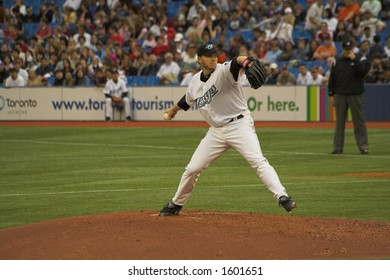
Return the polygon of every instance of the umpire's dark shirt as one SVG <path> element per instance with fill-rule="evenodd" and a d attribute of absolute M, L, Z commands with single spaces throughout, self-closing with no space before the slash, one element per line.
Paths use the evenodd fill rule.
<path fill-rule="evenodd" d="M 364 83 L 365 75 L 369 72 L 370 68 L 370 64 L 368 60 L 357 55 L 356 54 L 356 58 L 353 60 L 342 56 L 337 59 L 335 63 L 332 67 L 329 82 L 329 95 L 331 96 L 335 94 L 342 95 L 358 95 L 364 93 Z"/>

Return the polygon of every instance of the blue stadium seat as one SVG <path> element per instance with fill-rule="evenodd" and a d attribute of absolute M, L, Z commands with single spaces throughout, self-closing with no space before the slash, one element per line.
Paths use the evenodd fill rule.
<path fill-rule="evenodd" d="M 160 82 L 158 77 L 154 75 L 149 75 L 151 76 L 147 76 L 146 81 L 146 85 L 149 86 L 157 86 L 161 83 Z"/>
<path fill-rule="evenodd" d="M 34 36 L 39 25 L 39 23 L 25 23 L 23 24 L 24 30 L 24 35 L 25 35 L 27 39 L 29 39 L 33 36 Z"/>

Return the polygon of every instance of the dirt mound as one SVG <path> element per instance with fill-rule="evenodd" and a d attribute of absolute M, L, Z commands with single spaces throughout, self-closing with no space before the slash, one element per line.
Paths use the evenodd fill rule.
<path fill-rule="evenodd" d="M 123 259 L 152 260 L 174 259 L 191 260 L 245 259 L 290 260 L 321 259 L 372 259 L 390 257 L 390 223 L 384 223 L 355 220 L 315 218 L 311 217 L 298 217 L 291 215 L 279 215 L 194 211 L 187 211 L 178 217 L 158 217 L 155 211 L 116 213 L 52 220 L 23 226 L 0 230 L 0 259 L 33 259 L 94 260 Z"/>

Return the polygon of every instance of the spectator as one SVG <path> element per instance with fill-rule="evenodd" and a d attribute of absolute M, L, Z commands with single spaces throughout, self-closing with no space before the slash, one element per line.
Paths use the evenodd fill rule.
<path fill-rule="evenodd" d="M 42 77 L 37 75 L 35 69 L 30 69 L 28 73 L 29 73 L 29 77 L 28 79 L 27 86 L 30 87 L 42 86 Z"/>
<path fill-rule="evenodd" d="M 9 72 L 5 67 L 4 63 L 0 60 L 0 85 L 3 85 L 6 79 L 9 75 Z"/>
<path fill-rule="evenodd" d="M 360 10 L 359 5 L 354 2 L 354 0 L 344 0 L 345 6 L 341 7 L 338 13 L 338 20 L 343 22 L 352 23 L 353 19 L 355 15 L 360 16 Z"/>
<path fill-rule="evenodd" d="M 54 70 L 52 66 L 50 65 L 48 60 L 46 57 L 42 57 L 42 59 L 38 62 L 40 62 L 40 66 L 36 69 L 37 75 L 42 76 L 43 76 L 47 77 L 52 76 Z"/>
<path fill-rule="evenodd" d="M 52 31 L 50 26 L 48 25 L 48 21 L 46 18 L 42 18 L 35 34 L 35 35 L 38 39 L 38 40 L 42 45 L 42 43 L 46 43 L 46 40 L 52 35 Z"/>
<path fill-rule="evenodd" d="M 313 55 L 313 59 L 319 61 L 326 61 L 328 57 L 334 57 L 337 55 L 337 51 L 331 38 L 328 34 L 324 38 L 324 43 L 316 49 Z"/>
<path fill-rule="evenodd" d="M 346 23 L 342 21 L 339 21 L 336 28 L 334 35 L 334 41 L 337 42 L 342 42 L 346 40 L 350 37 L 349 32 L 348 32 Z"/>
<path fill-rule="evenodd" d="M 324 21 L 327 25 L 328 29 L 334 33 L 337 27 L 338 21 L 336 17 L 335 18 L 333 11 L 332 13 L 332 9 L 328 7 L 324 9 L 323 17 L 324 15 L 323 23 Z"/>
<path fill-rule="evenodd" d="M 363 15 L 363 19 L 360 23 L 359 27 L 360 33 L 359 35 L 362 35 L 366 26 L 370 27 L 370 29 L 374 34 L 380 34 L 382 30 L 386 27 L 386 23 L 375 17 L 372 17 L 371 12 L 368 10 L 366 10 Z"/>
<path fill-rule="evenodd" d="M 363 58 L 367 58 L 368 52 L 370 48 L 370 44 L 371 45 L 369 41 L 368 40 L 365 40 L 361 41 L 359 48 L 358 54 Z"/>
<path fill-rule="evenodd" d="M 328 83 L 330 76 L 331 69 L 334 64 L 336 60 L 336 58 L 334 57 L 329 57 L 327 60 L 327 66 L 328 70 L 325 72 L 323 80 L 324 83 Z"/>
<path fill-rule="evenodd" d="M 252 30 L 257 22 L 256 18 L 252 15 L 252 13 L 249 9 L 245 9 L 241 14 L 241 18 L 243 23 L 243 26 L 240 28 L 243 30 Z"/>
<path fill-rule="evenodd" d="M 382 5 L 380 1 L 376 0 L 365 0 L 361 6 L 360 11 L 362 14 L 368 11 L 372 14 L 373 17 L 378 18 L 381 10 L 382 10 Z"/>
<path fill-rule="evenodd" d="M 265 61 L 264 66 L 267 70 L 271 68 L 271 65 L 273 69 L 274 69 L 266 81 L 266 84 L 271 85 L 276 85 L 277 83 L 277 79 L 280 73 L 280 71 L 277 64 L 275 63 L 270 63 L 266 62 Z"/>
<path fill-rule="evenodd" d="M 190 25 L 185 33 L 185 38 L 189 38 L 196 34 L 199 38 L 201 37 L 203 32 L 204 26 L 201 25 L 200 18 L 198 17 L 194 17 L 191 21 L 191 25 Z"/>
<path fill-rule="evenodd" d="M 303 61 L 308 60 L 308 51 L 306 38 L 299 38 L 297 43 L 297 47 L 293 52 L 292 59 L 300 61 Z"/>
<path fill-rule="evenodd" d="M 287 66 L 285 65 L 284 65 L 281 70 L 281 72 L 278 76 L 277 81 L 277 85 L 279 86 L 284 85 L 282 86 L 289 85 L 294 85 L 296 84 L 296 80 L 295 76 L 291 73 L 289 71 Z"/>
<path fill-rule="evenodd" d="M 19 76 L 23 78 L 25 85 L 27 85 L 28 79 L 28 72 L 24 69 L 22 68 L 21 61 L 18 59 L 13 62 L 14 68 Z"/>
<path fill-rule="evenodd" d="M 156 46 L 156 42 L 154 34 L 152 32 L 148 32 L 145 39 L 142 43 L 142 47 L 143 51 L 150 53 L 152 49 Z M 180 34 L 181 33 L 176 34 L 179 35 L 184 36 Z M 175 38 L 176 40 L 176 37 Z"/>
<path fill-rule="evenodd" d="M 164 39 L 161 37 L 157 37 L 156 41 L 156 45 L 153 49 L 152 47 L 152 53 L 156 55 L 157 56 L 162 56 L 169 51 L 169 47 L 168 45 L 164 43 Z"/>
<path fill-rule="evenodd" d="M 318 41 L 314 39 L 310 41 L 309 46 L 308 52 L 307 54 L 308 60 L 315 60 L 314 55 L 314 54 L 319 46 L 320 45 Z"/>
<path fill-rule="evenodd" d="M 99 68 L 95 70 L 92 83 L 93 82 L 97 87 L 104 87 L 107 81 L 107 77 L 108 75 L 100 68 Z M 67 73 L 69 72 L 66 72 L 65 75 L 65 84 L 67 84 L 69 86 L 73 86 L 74 84 L 75 83 L 72 75 L 69 75 L 69 77 L 67 77 Z M 71 74 L 70 71 L 69 73 Z"/>
<path fill-rule="evenodd" d="M 5 69 L 5 70 L 10 71 L 13 67 L 14 69 L 14 64 L 13 66 L 11 55 L 7 55 L 9 54 L 5 55 L 3 58 L 3 62 Z"/>
<path fill-rule="evenodd" d="M 180 70 L 181 70 L 178 64 L 174 61 L 173 60 L 173 54 L 169 52 L 165 54 L 164 58 L 164 62 L 160 67 L 158 73 L 157 71 L 157 76 L 160 80 L 160 84 L 165 85 L 178 83 L 179 79 Z"/>
<path fill-rule="evenodd" d="M 283 50 L 281 54 L 277 56 L 277 61 L 288 61 L 292 59 L 294 51 L 293 46 L 294 45 L 290 42 L 286 42 L 284 45 L 284 46 Z"/>
<path fill-rule="evenodd" d="M 304 86 L 312 85 L 313 83 L 313 79 L 311 73 L 308 71 L 307 66 L 306 64 L 302 63 L 300 65 L 299 63 L 298 70 L 299 72 L 296 80 L 296 84 L 299 85 L 306 85 Z"/>
<path fill-rule="evenodd" d="M 316 85 L 318 86 L 323 84 L 324 82 L 324 78 L 322 74 L 320 74 L 319 67 L 314 67 L 311 69 L 312 81 L 312 85 Z"/>
<path fill-rule="evenodd" d="M 11 6 L 10 10 L 13 11 L 15 7 L 16 9 L 17 7 L 18 12 L 23 16 L 27 15 L 26 14 L 26 6 L 24 5 L 22 0 L 15 0 L 15 4 Z"/>
<path fill-rule="evenodd" d="M 23 16 L 23 22 L 26 23 L 38 23 L 39 21 L 39 17 L 33 11 L 32 7 L 26 7 L 26 14 L 27 15 Z"/>
<path fill-rule="evenodd" d="M 73 75 L 73 73 L 69 70 L 65 70 L 65 75 L 63 83 L 63 86 L 67 87 L 71 87 L 75 85 L 75 81 Z M 96 81 L 96 80 L 100 80 L 98 79 L 95 80 L 95 83 L 97 87 L 103 86 L 97 82 Z"/>
<path fill-rule="evenodd" d="M 323 8 L 323 0 L 317 0 L 311 4 L 308 10 L 305 21 L 305 30 L 314 38 L 320 26 L 322 20 Z"/>
<path fill-rule="evenodd" d="M 64 74 L 62 70 L 57 70 L 56 72 L 55 70 L 54 77 L 54 81 L 53 86 L 63 86 L 64 80 Z"/>
<path fill-rule="evenodd" d="M 389 34 L 386 38 L 386 46 L 384 48 L 385 53 L 388 60 L 390 60 L 390 36 Z"/>
<path fill-rule="evenodd" d="M 333 39 L 333 32 L 328 28 L 328 24 L 326 22 L 322 22 L 320 26 L 320 28 L 317 32 L 315 37 L 318 42 L 323 43 L 325 42 L 325 37 L 330 37 L 332 41 Z"/>
<path fill-rule="evenodd" d="M 277 61 L 277 57 L 282 54 L 282 50 L 280 50 L 279 45 L 279 43 L 277 39 L 275 39 L 271 41 L 271 46 L 270 50 L 266 52 L 265 58 L 268 62 L 272 63 Z"/>
<path fill-rule="evenodd" d="M 15 68 L 11 68 L 9 72 L 10 74 L 8 78 L 7 77 L 4 83 L 4 87 L 8 88 L 15 87 L 25 87 L 26 85 L 26 83 L 24 79 L 19 75 L 18 74 L 16 69 Z"/>
<path fill-rule="evenodd" d="M 92 86 L 92 83 L 90 79 L 84 70 L 85 69 L 79 68 L 77 70 L 76 68 L 75 79 L 75 86 L 80 86 L 87 87 Z"/>
<path fill-rule="evenodd" d="M 227 27 L 228 31 L 237 31 L 244 28 L 244 23 L 242 19 L 241 19 L 239 15 L 239 11 L 237 9 L 233 9 L 231 12 L 231 14 L 227 24 Z"/>
<path fill-rule="evenodd" d="M 85 38 L 87 45 L 90 45 L 91 43 L 91 34 L 90 34 L 87 32 L 86 31 L 84 25 L 80 25 L 79 24 L 77 33 L 74 36 L 73 34 L 73 38 L 76 44 L 79 43 L 79 39 L 81 36 Z"/>
<path fill-rule="evenodd" d="M 206 6 L 202 4 L 201 0 L 193 0 L 193 4 L 190 7 L 188 11 L 187 19 L 188 21 L 192 21 L 195 17 L 200 17 L 199 10 L 200 9 L 204 11 L 208 10 L 207 9 Z"/>
<path fill-rule="evenodd" d="M 278 28 L 279 30 L 277 36 L 277 37 L 282 44 L 289 42 L 293 45 L 294 45 L 294 41 L 292 33 L 295 23 L 295 17 L 292 13 L 292 9 L 289 7 L 285 9 L 285 15 L 282 20 Z"/>
<path fill-rule="evenodd" d="M 182 60 L 182 62 L 181 67 L 185 68 L 189 71 L 188 72 L 198 71 L 199 69 L 197 53 L 197 46 L 193 44 L 189 44 L 187 47 L 187 51 L 181 54 Z"/>
<path fill-rule="evenodd" d="M 382 58 L 384 58 L 386 55 L 384 48 L 381 43 L 381 39 L 379 35 L 375 35 L 374 38 L 374 44 L 372 44 L 367 54 L 367 59 L 370 61 L 372 59 L 375 54 L 377 54 Z"/>
<path fill-rule="evenodd" d="M 152 75 L 156 75 L 160 68 L 160 64 L 156 55 L 154 54 L 150 54 L 148 57 L 146 64 L 147 64 L 140 74 L 141 75 L 146 75 L 144 76 Z"/>
<path fill-rule="evenodd" d="M 82 0 L 66 0 L 63 5 L 63 8 L 68 7 L 69 7 L 76 11 L 77 10 L 79 9 L 81 4 Z"/>

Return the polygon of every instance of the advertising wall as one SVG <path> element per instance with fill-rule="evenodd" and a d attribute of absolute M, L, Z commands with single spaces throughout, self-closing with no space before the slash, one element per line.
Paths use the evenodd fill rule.
<path fill-rule="evenodd" d="M 48 120 L 57 121 L 61 120 L 104 121 L 105 99 L 101 88 L 74 88 L 47 87 L 43 88 L 0 88 L 0 120 Z M 255 121 L 328 121 L 334 119 L 334 113 L 328 102 L 326 87 L 313 86 L 309 87 L 303 86 L 281 87 L 270 86 L 254 90 L 248 87 L 245 88 L 248 106 Z M 132 113 L 132 119 L 140 121 L 149 121 L 162 120 L 163 112 L 182 97 L 187 87 L 129 87 Z M 373 120 L 390 120 L 388 110 L 383 109 L 389 106 L 388 87 L 384 87 L 380 90 L 370 87 L 370 91 L 366 95 L 367 119 L 374 118 Z M 179 111 L 175 121 L 195 121 L 204 120 L 195 108 L 191 108 L 186 112 Z"/>

